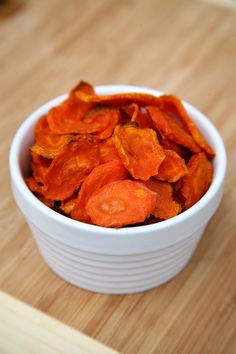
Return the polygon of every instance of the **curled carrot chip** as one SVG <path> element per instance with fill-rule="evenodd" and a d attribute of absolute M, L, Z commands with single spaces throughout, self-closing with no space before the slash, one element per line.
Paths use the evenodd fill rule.
<path fill-rule="evenodd" d="M 87 82 L 83 81 L 80 81 L 71 91 L 69 98 L 70 102 L 71 101 L 75 100 L 77 103 L 78 98 L 76 96 L 77 92 L 82 92 L 86 94 L 95 94 L 95 92 L 93 86 Z"/>
<path fill-rule="evenodd" d="M 191 119 L 182 103 L 176 96 L 172 95 L 164 95 L 160 97 L 160 99 L 161 107 L 164 111 L 174 115 L 181 121 L 189 133 L 191 134 L 195 141 L 206 154 L 211 158 L 215 157 L 215 153 L 213 150 L 206 141 L 197 127 L 193 120 Z"/>
<path fill-rule="evenodd" d="M 122 107 L 122 110 L 126 113 L 129 118 L 130 119 L 125 122 L 126 123 L 130 121 L 136 121 L 137 116 L 139 113 L 139 106 L 135 103 L 133 103 Z"/>
<path fill-rule="evenodd" d="M 50 129 L 48 123 L 46 115 L 37 122 L 35 129 L 35 136 L 36 142 L 30 149 L 32 152 L 47 158 L 54 158 L 63 148 L 63 147 L 73 139 L 73 135 L 61 135 L 53 133 Z"/>
<path fill-rule="evenodd" d="M 149 180 L 144 182 L 146 186 L 157 194 L 156 203 L 155 207 L 152 213 L 156 218 L 165 220 L 177 215 L 181 212 L 181 207 L 179 203 L 173 200 L 173 188 L 171 184 L 167 182 L 161 182 L 153 179 L 149 179 Z"/>
<path fill-rule="evenodd" d="M 93 105 L 84 103 L 77 98 L 77 92 L 83 92 L 86 94 L 93 94 L 94 92 L 92 86 L 82 81 L 72 90 L 68 98 L 58 106 L 52 108 L 49 112 L 47 118 L 49 126 L 53 133 L 58 134 L 67 134 L 80 133 L 78 126 L 79 122 L 83 119 L 87 112 L 91 109 Z"/>
<path fill-rule="evenodd" d="M 164 136 L 168 139 L 174 142 L 187 148 L 194 153 L 200 152 L 200 149 L 193 139 L 192 136 L 185 132 L 185 130 L 179 125 L 169 116 L 164 112 L 157 107 L 151 106 L 147 106 L 149 107 L 146 107 L 153 121 L 156 128 L 160 133 L 160 134 Z"/>
<path fill-rule="evenodd" d="M 60 200 L 64 200 L 72 196 L 73 192 L 79 187 L 85 178 L 91 171 L 96 166 L 99 164 L 99 154 L 97 146 L 85 139 L 82 139 L 68 144 L 59 155 L 57 155 L 50 166 L 47 174 L 45 180 L 46 189 L 44 193 L 45 197 L 49 199 Z"/>
<path fill-rule="evenodd" d="M 122 126 L 117 126 L 114 131 L 113 140 L 114 142 L 120 157 L 124 165 L 128 170 L 133 177 L 137 179 L 146 180 L 152 176 L 157 174 L 160 165 L 164 159 L 165 155 L 163 150 L 158 141 L 156 134 L 153 130 L 148 128 L 144 129 L 137 128 L 133 126 L 127 125 Z"/>
<path fill-rule="evenodd" d="M 172 141 L 168 140 L 166 137 L 162 136 L 161 139 L 161 144 L 165 150 L 171 150 L 175 151 L 178 155 L 185 159 L 188 159 L 190 152 L 185 148 L 177 144 Z"/>
<path fill-rule="evenodd" d="M 45 158 L 31 151 L 32 161 L 31 159 L 31 164 L 33 175 L 34 179 L 35 177 L 36 182 L 42 183 L 44 184 L 45 177 L 47 173 L 52 160 L 50 159 Z"/>
<path fill-rule="evenodd" d="M 98 166 L 93 169 L 91 173 L 87 176 L 83 183 L 78 195 L 76 202 L 72 211 L 72 218 L 82 221 L 87 222 L 91 221 L 85 209 L 85 207 L 91 195 L 97 190 L 107 184 L 111 182 L 128 178 L 128 172 L 125 168 L 120 160 L 114 160 Z"/>
<path fill-rule="evenodd" d="M 94 138 L 95 138 L 98 140 L 103 140 L 111 137 L 116 126 L 119 122 L 120 116 L 119 110 L 115 108 L 102 108 L 104 109 L 98 108 L 98 111 L 100 111 L 100 114 L 103 114 L 103 118 L 106 125 L 105 129 L 101 131 L 98 131 L 98 133 L 93 134 Z"/>
<path fill-rule="evenodd" d="M 212 165 L 204 153 L 198 153 L 200 154 L 193 155 L 189 161 L 187 165 L 189 171 L 187 175 L 183 177 L 182 184 L 180 191 L 181 195 L 185 198 L 185 209 L 187 209 L 197 202 L 205 193 L 209 187 L 210 183 L 211 183 L 213 174 L 213 170 Z"/>
<path fill-rule="evenodd" d="M 140 110 L 136 118 L 136 122 L 140 128 L 144 129 L 147 128 L 155 129 L 154 126 L 153 122 L 150 116 L 145 109 L 141 109 L 143 110 Z"/>
<path fill-rule="evenodd" d="M 110 133 L 110 125 L 114 130 L 114 123 L 118 124 L 119 118 L 119 111 L 117 108 L 109 107 L 96 107 L 92 109 L 87 113 L 82 121 L 78 123 L 78 126 L 77 133 L 83 134 L 92 133 L 102 132 L 107 129 L 108 129 Z M 103 137 L 106 138 L 106 135 Z M 100 139 L 102 138 L 101 136 Z"/>
<path fill-rule="evenodd" d="M 113 130 L 119 119 L 119 111 L 117 108 L 109 107 L 95 107 L 86 112 L 82 118 L 78 119 L 74 119 L 72 125 L 66 124 L 62 121 L 63 126 L 62 130 L 58 124 L 59 130 L 53 128 L 59 134 L 74 133 L 79 134 L 100 133 L 106 131 L 103 138 L 101 135 L 100 139 L 110 136 Z M 48 116 L 49 122 L 50 126 L 50 111 Z"/>
<path fill-rule="evenodd" d="M 154 129 L 154 125 L 150 116 L 147 112 L 145 108 L 143 107 L 140 108 L 137 103 L 135 103 L 128 105 L 123 107 L 123 108 L 127 114 L 128 114 L 130 119 L 129 121 L 137 123 L 137 125 L 138 127 L 143 129 L 145 128 L 149 128 Z M 128 121 L 125 122 L 126 124 Z"/>
<path fill-rule="evenodd" d="M 153 95 L 144 93 L 124 93 L 109 95 L 100 95 L 90 94 L 80 91 L 79 90 L 76 94 L 79 100 L 80 100 L 86 103 L 96 104 L 117 105 L 125 105 L 130 103 L 134 103 L 144 105 L 144 106 L 149 105 L 160 105 L 160 98 Z"/>
<path fill-rule="evenodd" d="M 101 165 L 109 161 L 116 160 L 120 160 L 120 158 L 116 148 L 112 139 L 110 138 L 106 140 L 105 140 L 98 145 L 99 151 Z"/>
<path fill-rule="evenodd" d="M 144 221 L 151 213 L 155 206 L 156 200 L 156 193 L 153 192 L 141 183 L 129 180 L 123 180 L 119 181 L 115 181 L 105 185 L 92 194 L 87 203 L 86 207 L 86 211 L 94 224 L 109 227 L 120 227 L 126 225 L 138 223 Z"/>
<path fill-rule="evenodd" d="M 158 171 L 158 174 L 154 177 L 160 180 L 171 182 L 175 182 L 177 181 L 188 173 L 188 170 L 185 163 L 184 159 L 181 158 L 176 152 L 172 150 L 168 150 L 164 149 L 165 154 L 166 156 L 162 163 L 161 164 Z"/>

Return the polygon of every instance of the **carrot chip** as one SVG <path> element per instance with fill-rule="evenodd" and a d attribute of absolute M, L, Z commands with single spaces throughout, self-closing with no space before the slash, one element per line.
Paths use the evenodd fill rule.
<path fill-rule="evenodd" d="M 131 92 L 108 95 L 98 95 L 89 83 L 81 81 L 62 103 L 50 109 L 47 115 L 42 116 L 35 125 L 35 142 L 29 149 L 31 156 L 31 174 L 24 180 L 29 188 L 41 202 L 59 213 L 79 221 L 107 227 L 140 226 L 168 219 L 175 216 L 194 205 L 207 191 L 212 181 L 213 171 L 211 160 L 215 154 L 179 99 L 172 95 L 164 95 L 157 97 L 151 94 Z"/>
<path fill-rule="evenodd" d="M 213 172 L 212 164 L 206 157 L 205 153 L 198 153 L 200 154 L 193 155 L 189 161 L 187 165 L 189 172 L 186 176 L 183 177 L 182 183 L 182 187 L 180 190 L 181 195 L 185 198 L 185 209 L 189 208 L 197 202 L 205 193 L 209 187 L 212 180 Z"/>
<path fill-rule="evenodd" d="M 72 217 L 75 219 L 86 222 L 91 221 L 85 209 L 87 202 L 92 194 L 97 190 L 107 184 L 111 182 L 128 178 L 128 172 L 123 165 L 120 160 L 114 160 L 103 164 L 102 164 L 94 168 L 90 174 L 86 178 L 83 183 L 78 195 L 76 202 L 72 211 Z"/>
<path fill-rule="evenodd" d="M 188 173 L 188 170 L 184 160 L 175 152 L 176 151 L 164 149 L 165 154 L 165 158 L 161 164 L 158 171 L 158 174 L 154 176 L 157 179 L 170 182 L 177 182 L 177 181 Z"/>
<path fill-rule="evenodd" d="M 120 157 L 124 165 L 135 179 L 147 180 L 152 176 L 157 175 L 159 167 L 165 157 L 164 152 L 158 141 L 156 134 L 153 130 L 148 128 L 144 129 L 137 128 L 131 125 L 125 125 L 121 126 L 116 126 L 113 137 L 114 142 Z"/>
<path fill-rule="evenodd" d="M 107 184 L 92 194 L 87 203 L 86 207 L 86 211 L 94 224 L 101 226 L 112 227 L 120 227 L 126 225 L 130 225 L 144 221 L 151 213 L 155 206 L 156 200 L 156 194 L 143 185 L 143 184 L 136 181 L 126 180 L 117 181 Z"/>
<path fill-rule="evenodd" d="M 44 195 L 49 199 L 60 200 L 64 200 L 70 197 L 76 189 L 78 189 L 81 184 L 94 167 L 96 167 L 99 163 L 99 154 L 98 150 L 97 145 L 91 143 L 87 140 L 83 139 L 66 145 L 64 149 L 60 154 L 56 156 L 49 168 L 48 172 L 45 178 L 45 183 L 46 187 Z"/>
<path fill-rule="evenodd" d="M 181 207 L 179 203 L 173 200 L 173 188 L 171 184 L 167 182 L 162 182 L 152 179 L 147 180 L 149 181 L 144 182 L 147 187 L 151 190 L 155 192 L 157 195 L 155 207 L 152 213 L 156 218 L 165 220 L 177 215 L 181 212 Z"/>

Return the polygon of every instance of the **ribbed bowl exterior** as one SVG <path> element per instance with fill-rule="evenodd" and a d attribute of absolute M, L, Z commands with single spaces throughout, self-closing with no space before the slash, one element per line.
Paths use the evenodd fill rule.
<path fill-rule="evenodd" d="M 28 221 L 31 230 L 40 252 L 42 256 L 50 268 L 62 278 L 79 287 L 92 291 L 114 294 L 133 293 L 146 290 L 157 286 L 171 279 L 185 267 L 192 255 L 204 230 L 204 226 L 199 229 L 186 239 L 170 246 L 161 248 L 153 252 L 149 252 L 138 254 L 114 255 L 110 255 L 95 253 L 90 253 L 66 244 L 56 241 L 47 234 L 43 232 L 33 225 Z"/>

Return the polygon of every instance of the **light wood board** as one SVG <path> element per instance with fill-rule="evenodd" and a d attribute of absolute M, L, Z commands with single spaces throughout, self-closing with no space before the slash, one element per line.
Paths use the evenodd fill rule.
<path fill-rule="evenodd" d="M 84 354 L 118 354 L 118 352 L 110 349 L 85 335 L 38 311 L 8 295 L 0 291 L 0 350 L 0 354 L 27 354 L 25 353 L 36 354 L 75 354 L 79 353 Z"/>
<path fill-rule="evenodd" d="M 85 0 L 49 0 L 14 0 L 8 10 L 0 8 L 0 182 L 0 288 L 6 292 L 70 326 L 123 353 L 213 353 L 236 354 L 236 156 L 235 152 L 236 136 L 236 11 L 233 6 L 225 7 L 202 1 L 150 0 Z M 10 188 L 8 166 L 8 153 L 11 140 L 17 128 L 28 114 L 44 102 L 67 91 L 77 83 L 81 78 L 95 84 L 117 84 L 121 83 L 146 86 L 173 93 L 196 106 L 208 116 L 219 130 L 225 142 L 228 156 L 228 170 L 222 204 L 208 226 L 196 252 L 188 266 L 172 281 L 152 291 L 128 296 L 114 296 L 95 294 L 77 288 L 58 278 L 42 261 L 23 217 L 15 205 Z"/>

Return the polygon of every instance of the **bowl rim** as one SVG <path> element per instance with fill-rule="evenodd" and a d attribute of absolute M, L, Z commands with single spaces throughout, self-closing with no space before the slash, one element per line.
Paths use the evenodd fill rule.
<path fill-rule="evenodd" d="M 29 129 L 35 124 L 39 117 L 46 113 L 49 109 L 63 101 L 69 94 L 63 94 L 47 102 L 39 107 L 23 121 L 16 132 L 11 144 L 9 158 L 9 165 L 12 182 L 18 185 L 20 192 L 37 211 L 52 219 L 55 222 L 79 231 L 83 230 L 88 232 L 110 237 L 120 235 L 133 235 L 145 232 L 159 231 L 164 230 L 170 227 L 175 227 L 191 218 L 196 214 L 213 199 L 223 184 L 226 171 L 227 160 L 225 147 L 222 138 L 213 124 L 205 115 L 190 104 L 183 100 L 182 102 L 189 113 L 198 117 L 197 120 L 200 120 L 215 142 L 216 148 L 216 155 L 215 159 L 220 159 L 220 168 L 214 168 L 214 173 L 212 182 L 209 188 L 203 197 L 189 209 L 172 218 L 156 223 L 148 225 L 124 227 L 120 228 L 108 228 L 84 223 L 64 216 L 44 205 L 29 189 L 25 182 L 21 172 L 19 160 L 19 149 Z M 109 94 L 125 92 L 139 92 L 152 94 L 158 96 L 164 93 L 161 91 L 140 86 L 124 85 L 102 85 L 94 87 L 97 94 Z"/>

